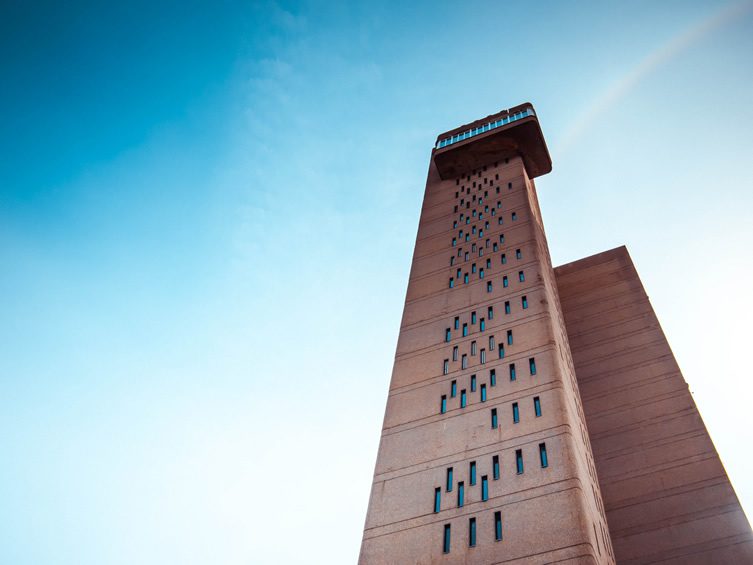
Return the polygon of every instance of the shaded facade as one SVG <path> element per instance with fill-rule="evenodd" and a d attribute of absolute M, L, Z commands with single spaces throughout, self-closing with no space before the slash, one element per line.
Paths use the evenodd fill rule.
<path fill-rule="evenodd" d="M 577 307 L 583 288 L 577 281 L 577 267 L 552 268 L 533 178 L 551 171 L 551 161 L 532 105 L 524 104 L 439 135 L 432 153 L 360 555 L 359 563 L 616 563 L 611 534 L 613 504 L 609 507 L 601 489 L 620 502 L 621 484 L 599 481 L 600 455 L 593 452 L 580 382 L 587 382 L 589 399 L 592 381 L 582 381 L 572 357 L 567 321 L 574 317 L 582 324 L 596 323 L 590 317 L 578 318 Z M 618 522 L 619 542 L 628 545 L 632 523 Z M 569 299 L 564 315 L 559 296 L 564 291 Z M 610 422 L 601 419 L 599 429 L 608 435 Z M 636 552 L 634 562 L 647 562 Z M 748 525 L 740 510 L 740 525 Z M 586 356 L 586 343 L 577 352 Z"/>

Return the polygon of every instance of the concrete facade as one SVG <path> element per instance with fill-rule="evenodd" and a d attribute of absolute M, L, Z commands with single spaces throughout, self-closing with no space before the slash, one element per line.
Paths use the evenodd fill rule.
<path fill-rule="evenodd" d="M 610 508 L 601 492 L 604 487 L 618 501 L 621 484 L 599 481 L 599 455 L 593 453 L 588 406 L 584 406 L 582 383 L 587 382 L 586 398 L 592 398 L 591 381 L 583 381 L 571 354 L 570 339 L 575 339 L 581 355 L 586 350 L 567 323 L 593 323 L 592 319 L 580 320 L 576 312 L 582 289 L 574 267 L 552 268 L 533 178 L 551 171 L 551 161 L 532 105 L 524 104 L 441 134 L 432 152 L 360 554 L 359 564 L 428 563 L 615 563 Z M 634 523 L 617 521 L 620 536 L 629 536 Z M 611 421 L 597 420 L 600 432 L 607 433 Z M 560 293 L 567 293 L 566 309 L 560 304 Z M 632 541 L 619 536 L 614 539 L 629 546 Z M 748 524 L 740 512 L 738 527 Z M 646 562 L 635 552 L 633 562 Z"/>
<path fill-rule="evenodd" d="M 753 534 L 655 315 L 625 246 L 556 268 L 556 276 L 568 334 L 617 562 L 621 564 L 655 563 L 672 564 L 753 564 Z"/>

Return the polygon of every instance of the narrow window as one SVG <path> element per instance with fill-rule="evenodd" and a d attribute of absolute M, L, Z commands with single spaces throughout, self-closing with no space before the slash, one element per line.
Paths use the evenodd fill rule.
<path fill-rule="evenodd" d="M 453 229 L 456 229 L 458 224 L 457 220 L 453 221 Z"/>
<path fill-rule="evenodd" d="M 443 363 L 443 374 L 446 375 L 449 373 L 449 360 L 447 359 L 445 359 Z"/>
<path fill-rule="evenodd" d="M 466 251 L 464 254 L 464 261 L 468 261 L 470 256 L 469 254 L 470 253 Z"/>
<path fill-rule="evenodd" d="M 504 234 L 500 234 L 499 237 L 499 243 L 501 244 L 505 242 L 505 239 Z"/>
<path fill-rule="evenodd" d="M 476 263 L 474 263 L 472 264 L 471 273 L 474 274 L 475 274 L 477 270 Z"/>
<path fill-rule="evenodd" d="M 489 348 L 490 350 L 494 350 L 495 346 L 495 343 L 494 336 L 490 336 L 489 339 Z"/>
<path fill-rule="evenodd" d="M 446 413 L 447 407 L 447 399 L 446 395 L 442 395 L 441 400 L 441 404 L 440 413 L 442 414 Z"/>
<path fill-rule="evenodd" d="M 517 474 L 523 474 L 524 470 L 523 463 L 522 449 L 518 449 L 515 453 L 516 459 L 516 466 Z"/>
<path fill-rule="evenodd" d="M 491 425 L 492 429 L 497 429 L 498 425 L 497 414 L 497 410 L 498 409 L 494 408 L 491 411 Z"/>
<path fill-rule="evenodd" d="M 508 182 L 508 189 L 512 189 L 512 182 Z"/>
<path fill-rule="evenodd" d="M 476 324 L 477 320 L 477 316 L 475 311 L 474 310 L 471 314 L 471 322 L 472 324 Z"/>
<path fill-rule="evenodd" d="M 447 554 L 450 552 L 451 524 L 444 524 L 443 547 L 443 553 Z"/>
<path fill-rule="evenodd" d="M 471 381 L 470 386 L 471 388 L 471 392 L 475 392 L 477 387 L 477 382 L 476 375 L 471 375 Z"/>
<path fill-rule="evenodd" d="M 463 279 L 464 284 L 468 284 L 469 280 L 469 274 L 467 273 L 465 273 Z"/>
<path fill-rule="evenodd" d="M 482 403 L 483 402 L 485 402 L 487 398 L 486 384 L 481 384 L 480 389 L 480 394 Z"/>
<path fill-rule="evenodd" d="M 469 547 L 476 547 L 476 518 L 469 518 Z"/>
<path fill-rule="evenodd" d="M 471 485 L 475 485 L 476 483 L 476 463 L 477 462 L 474 461 L 470 462 L 469 474 L 470 476 L 469 481 Z"/>
<path fill-rule="evenodd" d="M 447 342 L 451 341 L 451 330 L 450 328 L 446 328 L 445 335 L 445 342 Z"/>
<path fill-rule="evenodd" d="M 491 293 L 492 291 L 492 282 L 490 281 L 488 281 L 486 287 L 488 293 Z"/>
<path fill-rule="evenodd" d="M 511 217 L 512 221 L 516 221 L 517 219 L 517 213 L 513 211 Z"/>
<path fill-rule="evenodd" d="M 542 413 L 541 412 L 541 408 L 540 397 L 534 397 L 533 401 L 534 403 L 535 417 L 540 417 Z"/>
<path fill-rule="evenodd" d="M 520 283 L 525 281 L 525 278 L 524 271 L 519 271 L 518 275 Z"/>
<path fill-rule="evenodd" d="M 498 225 L 503 225 L 503 218 L 500 214 L 500 217 L 498 219 Z"/>
<path fill-rule="evenodd" d="M 462 388 L 461 393 L 460 402 L 460 406 L 461 408 L 465 408 L 467 404 L 467 397 L 466 390 Z"/>
<path fill-rule="evenodd" d="M 459 507 L 463 507 L 464 505 L 464 482 L 460 481 L 462 482 L 458 482 L 457 501 L 457 506 Z"/>
<path fill-rule="evenodd" d="M 454 264 L 455 256 L 451 256 L 450 261 L 450 266 L 453 266 Z"/>
<path fill-rule="evenodd" d="M 458 359 L 458 346 L 455 346 L 453 347 L 452 360 L 456 362 Z"/>
<path fill-rule="evenodd" d="M 434 497 L 434 513 L 436 513 L 440 512 L 441 504 L 441 490 L 440 486 L 435 488 Z"/>
<path fill-rule="evenodd" d="M 529 361 L 529 370 L 531 375 L 536 375 L 536 367 L 535 358 L 530 358 Z"/>
<path fill-rule="evenodd" d="M 450 276 L 449 283 L 449 288 L 453 288 L 454 286 L 454 279 L 451 277 Z"/>
<path fill-rule="evenodd" d="M 482 475 L 482 501 L 487 501 L 489 497 L 488 492 L 488 476 L 484 475 L 483 477 Z"/>
<path fill-rule="evenodd" d="M 541 467 L 544 468 L 548 467 L 548 461 L 545 443 L 541 443 L 540 445 L 539 443 L 539 451 L 540 457 Z"/>
<path fill-rule="evenodd" d="M 511 313 L 510 301 L 505 301 L 504 306 L 505 314 L 508 315 Z"/>
<path fill-rule="evenodd" d="M 498 455 L 494 455 L 492 461 L 493 474 L 493 478 L 494 480 L 498 480 L 500 475 L 499 476 L 500 466 L 499 461 L 499 457 Z"/>
<path fill-rule="evenodd" d="M 516 379 L 516 368 L 514 363 L 513 363 L 509 365 L 509 373 L 510 381 L 515 381 Z"/>
<path fill-rule="evenodd" d="M 513 334 L 512 330 L 507 330 L 507 343 L 508 345 L 512 345 L 513 343 Z"/>
<path fill-rule="evenodd" d="M 495 369 L 491 369 L 490 372 L 490 386 L 496 386 L 496 373 Z"/>
<path fill-rule="evenodd" d="M 464 323 L 462 327 L 462 336 L 464 337 L 468 336 L 468 324 L 466 323 Z"/>
<path fill-rule="evenodd" d="M 498 357 L 499 359 L 503 359 L 505 355 L 505 352 L 503 344 L 498 347 Z"/>
<path fill-rule="evenodd" d="M 457 244 L 457 240 L 458 239 L 454 238 L 452 240 L 452 245 L 454 248 Z"/>
<path fill-rule="evenodd" d="M 521 249 L 516 249 L 516 259 L 520 260 L 522 257 Z"/>
<path fill-rule="evenodd" d="M 494 311 L 492 306 L 490 306 L 488 307 L 487 316 L 489 320 L 493 319 L 493 317 Z"/>
<path fill-rule="evenodd" d="M 477 345 L 475 340 L 471 342 L 471 355 L 474 356 L 477 354 Z"/>
<path fill-rule="evenodd" d="M 459 329 L 459 317 L 455 317 L 454 320 L 454 329 Z"/>
<path fill-rule="evenodd" d="M 458 211 L 458 207 L 456 204 L 454 207 L 454 213 L 457 213 Z"/>
<path fill-rule="evenodd" d="M 485 364 L 486 362 L 486 351 L 485 349 L 481 349 L 480 356 L 480 362 L 481 364 Z"/>
<path fill-rule="evenodd" d="M 446 489 L 447 493 L 452 491 L 453 479 L 453 469 L 454 468 L 450 467 L 446 469 Z"/>
<path fill-rule="evenodd" d="M 453 398 L 456 397 L 457 391 L 457 381 L 455 380 L 454 379 L 451 383 L 451 391 L 450 395 L 452 399 Z"/>
<path fill-rule="evenodd" d="M 485 331 L 485 320 L 486 319 L 482 318 L 480 320 L 480 331 Z"/>
<path fill-rule="evenodd" d="M 502 541 L 502 529 L 501 512 L 497 510 L 494 514 L 495 534 L 495 541 Z M 445 525 L 445 532 L 446 544 L 447 549 L 445 553 L 449 552 L 449 525 Z"/>
<path fill-rule="evenodd" d="M 501 256 L 501 264 L 503 264 L 503 265 L 507 263 L 506 254 L 503 253 Z"/>
<path fill-rule="evenodd" d="M 508 276 L 503 276 L 503 287 L 506 288 L 509 286 Z"/>
<path fill-rule="evenodd" d="M 466 369 L 468 365 L 467 356 L 467 354 L 463 354 L 461 358 L 461 369 Z"/>
<path fill-rule="evenodd" d="M 527 310 L 528 306 L 527 296 L 522 296 L 521 298 L 522 308 Z"/>
<path fill-rule="evenodd" d="M 519 423 L 519 410 L 518 403 L 516 402 L 512 404 L 513 421 L 515 424 Z"/>
<path fill-rule="evenodd" d="M 495 243 L 493 245 L 493 252 L 497 252 L 498 250 L 498 245 L 499 244 Z"/>

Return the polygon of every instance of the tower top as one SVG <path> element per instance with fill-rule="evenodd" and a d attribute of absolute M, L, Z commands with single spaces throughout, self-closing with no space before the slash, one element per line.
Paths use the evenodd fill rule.
<path fill-rule="evenodd" d="M 521 155 L 529 177 L 534 178 L 550 172 L 552 168 L 551 159 L 532 103 L 524 103 L 451 130 L 439 135 L 433 150 L 433 158 L 441 179 L 458 177 L 482 166 L 506 157 Z"/>

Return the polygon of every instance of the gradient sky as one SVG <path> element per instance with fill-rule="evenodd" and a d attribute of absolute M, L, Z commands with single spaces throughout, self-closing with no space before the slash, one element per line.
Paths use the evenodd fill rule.
<path fill-rule="evenodd" d="M 753 516 L 753 390 L 749 358 L 753 302 L 753 3 L 675 1 L 260 3 L 232 2 L 4 2 L 0 5 L 0 527 L 0 563 L 18 565 L 354 563 L 359 547 L 431 147 L 438 133 L 524 101 L 534 102 L 554 162 L 552 174 L 536 180 L 554 261 L 560 264 L 626 243 L 747 515 Z"/>

